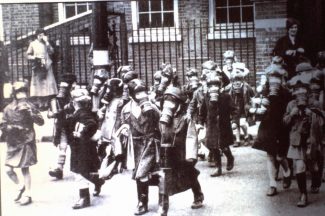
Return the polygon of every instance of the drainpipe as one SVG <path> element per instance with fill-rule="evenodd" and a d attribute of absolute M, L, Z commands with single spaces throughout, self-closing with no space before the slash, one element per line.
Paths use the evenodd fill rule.
<path fill-rule="evenodd" d="M 93 51 L 93 76 L 92 80 L 93 80 L 92 86 L 90 92 L 92 96 L 93 108 L 92 112 L 96 112 L 99 108 L 101 95 L 104 93 L 103 86 L 106 80 L 111 77 L 110 68 L 111 62 L 108 49 L 109 42 L 108 41 L 108 29 L 107 16 L 108 18 L 107 6 L 108 2 L 93 2 L 92 25 Z"/>

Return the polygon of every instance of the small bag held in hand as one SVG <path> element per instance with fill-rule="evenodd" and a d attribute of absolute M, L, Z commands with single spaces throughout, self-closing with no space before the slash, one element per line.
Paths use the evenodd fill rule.
<path fill-rule="evenodd" d="M 42 59 L 40 58 L 35 58 L 35 60 L 33 60 L 33 63 L 32 68 L 34 72 L 34 75 L 40 79 L 41 80 L 46 79 L 47 75 L 47 71 L 46 66 L 42 63 Z"/>

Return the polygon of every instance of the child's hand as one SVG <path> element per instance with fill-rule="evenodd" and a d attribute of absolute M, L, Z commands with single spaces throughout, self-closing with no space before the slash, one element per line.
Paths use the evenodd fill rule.
<path fill-rule="evenodd" d="M 73 131 L 73 136 L 76 138 L 80 138 L 81 137 L 81 133 L 76 131 Z"/>

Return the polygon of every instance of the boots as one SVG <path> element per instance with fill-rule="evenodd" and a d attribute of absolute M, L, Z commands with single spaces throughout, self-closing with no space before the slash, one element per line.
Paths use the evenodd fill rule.
<path fill-rule="evenodd" d="M 167 216 L 168 211 L 169 207 L 169 197 L 168 195 L 160 194 L 159 195 L 159 208 L 158 210 L 159 216 Z"/>
<path fill-rule="evenodd" d="M 85 189 L 80 189 L 79 192 L 80 199 L 71 207 L 74 209 L 79 209 L 84 208 L 90 206 L 90 199 L 89 188 L 83 188 Z"/>
<path fill-rule="evenodd" d="M 227 163 L 226 170 L 229 171 L 233 169 L 234 165 L 234 158 L 231 151 L 229 147 L 226 147 L 223 152 L 224 152 L 225 155 L 227 159 Z"/>
<path fill-rule="evenodd" d="M 222 168 L 221 157 L 219 153 L 216 159 L 217 168 L 215 170 L 212 174 L 209 175 L 212 177 L 217 177 L 222 175 Z"/>
<path fill-rule="evenodd" d="M 200 184 L 197 177 L 193 177 L 192 191 L 194 195 L 194 201 L 191 206 L 192 209 L 197 209 L 202 207 L 203 205 L 204 196 L 202 192 Z"/>
<path fill-rule="evenodd" d="M 306 207 L 308 204 L 307 192 L 306 179 L 306 173 L 298 173 L 300 174 L 296 174 L 297 181 L 299 189 L 301 194 L 299 200 L 297 204 L 298 207 Z"/>
<path fill-rule="evenodd" d="M 137 182 L 137 186 L 138 200 L 139 201 L 135 212 L 134 214 L 137 215 L 142 215 L 148 212 L 148 187 L 149 187 L 147 182 L 142 182 L 138 180 Z"/>

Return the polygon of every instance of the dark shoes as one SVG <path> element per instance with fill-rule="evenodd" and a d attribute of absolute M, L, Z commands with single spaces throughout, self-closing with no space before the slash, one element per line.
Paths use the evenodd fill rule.
<path fill-rule="evenodd" d="M 233 169 L 234 165 L 234 157 L 232 156 L 227 159 L 227 164 L 226 169 L 227 171 L 231 171 Z"/>
<path fill-rule="evenodd" d="M 211 174 L 209 175 L 212 177 L 218 177 L 222 175 L 222 169 L 219 165 L 219 167 L 215 169 L 215 171 Z"/>
<path fill-rule="evenodd" d="M 320 189 L 319 187 L 311 186 L 311 188 L 310 192 L 314 194 L 315 194 L 319 193 Z"/>
<path fill-rule="evenodd" d="M 80 189 L 79 191 L 79 195 L 80 197 L 78 201 L 71 207 L 74 209 L 79 209 L 84 208 L 90 206 L 90 199 L 89 188 L 83 188 L 85 189 Z"/>
<path fill-rule="evenodd" d="M 297 207 L 306 207 L 308 204 L 307 194 L 306 193 L 302 193 L 297 204 Z"/>
<path fill-rule="evenodd" d="M 203 193 L 201 194 L 200 195 L 195 197 L 194 201 L 191 206 L 192 209 L 198 209 L 202 207 L 203 207 L 203 203 L 204 197 Z"/>
<path fill-rule="evenodd" d="M 268 190 L 266 195 L 269 196 L 273 196 L 277 194 L 277 189 L 274 187 L 270 187 Z"/>
<path fill-rule="evenodd" d="M 104 179 L 98 179 L 95 184 L 95 188 L 94 191 L 93 196 L 99 196 L 99 193 L 100 195 L 102 185 L 106 182 L 105 181 Z"/>
<path fill-rule="evenodd" d="M 233 145 L 233 147 L 240 147 L 241 146 L 241 142 L 239 141 L 240 142 L 236 141 Z"/>
<path fill-rule="evenodd" d="M 20 205 L 23 206 L 27 205 L 31 203 L 32 203 L 32 198 L 29 196 L 25 196 L 21 198 L 20 201 Z"/>
<path fill-rule="evenodd" d="M 63 177 L 63 171 L 61 169 L 57 168 L 49 171 L 49 175 L 52 177 L 54 177 L 58 179 L 62 179 Z"/>
<path fill-rule="evenodd" d="M 136 210 L 134 213 L 134 215 L 142 215 L 148 212 L 148 205 L 142 202 L 139 202 Z"/>
<path fill-rule="evenodd" d="M 15 199 L 13 200 L 16 202 L 17 202 L 21 199 L 22 195 L 23 194 L 25 190 L 25 186 L 19 190 L 17 195 Z"/>
<path fill-rule="evenodd" d="M 291 184 L 291 176 L 287 177 L 283 177 L 283 188 L 286 189 L 290 188 Z"/>

